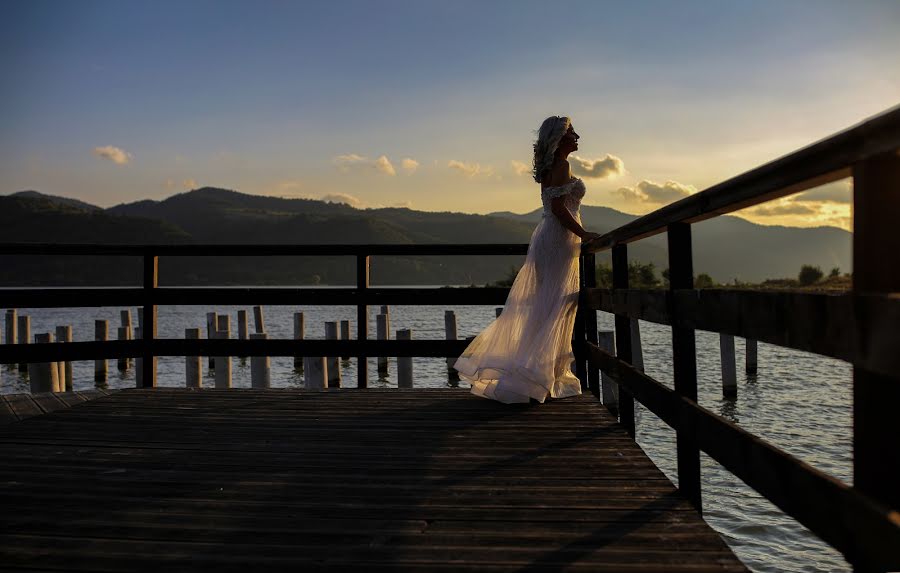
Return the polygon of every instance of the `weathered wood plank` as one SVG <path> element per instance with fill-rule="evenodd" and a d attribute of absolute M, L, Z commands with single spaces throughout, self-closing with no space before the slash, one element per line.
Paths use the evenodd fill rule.
<path fill-rule="evenodd" d="M 159 566 L 222 571 L 241 563 L 259 567 L 328 570 L 611 571 L 747 571 L 726 546 L 594 398 L 586 396 L 534 406 L 505 406 L 457 391 L 206 391 L 158 389 L 124 391 L 8 427 L 0 435 L 0 532 L 4 568 L 59 568 L 88 571 L 159 570 Z"/>

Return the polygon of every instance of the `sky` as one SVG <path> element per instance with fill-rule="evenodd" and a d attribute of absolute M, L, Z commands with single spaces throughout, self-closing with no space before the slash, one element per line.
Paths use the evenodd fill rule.
<path fill-rule="evenodd" d="M 28 189 L 76 198 L 105 207 L 145 199 L 160 199 L 201 186 L 217 186 L 247 193 L 343 201 L 358 207 L 402 206 L 426 211 L 527 212 L 540 206 L 539 187 L 529 175 L 535 131 L 547 115 L 568 115 L 582 139 L 569 162 L 588 187 L 584 202 L 639 215 L 722 181 L 839 131 L 900 103 L 900 1 L 791 0 L 636 2 L 492 0 L 344 1 L 79 1 L 6 0 L 0 25 L 0 64 L 3 69 L 0 114 L 0 195 Z M 850 228 L 850 183 L 844 181 L 737 213 L 758 223 L 803 226 L 828 225 Z"/>

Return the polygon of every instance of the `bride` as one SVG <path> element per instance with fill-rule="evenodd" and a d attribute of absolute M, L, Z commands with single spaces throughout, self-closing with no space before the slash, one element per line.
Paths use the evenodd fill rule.
<path fill-rule="evenodd" d="M 567 156 L 578 148 L 578 137 L 568 117 L 552 116 L 543 121 L 534 144 L 533 174 L 535 181 L 541 184 L 542 218 L 532 235 L 525 262 L 514 280 L 502 314 L 472 341 L 453 366 L 470 383 L 473 394 L 507 403 L 528 402 L 532 399 L 542 403 L 549 397 L 560 398 L 581 394 L 581 384 L 571 370 L 573 359 L 571 341 L 578 296 L 578 263 L 581 241 L 600 236 L 581 227 L 579 207 L 586 190 L 582 179 L 572 177 Z"/>

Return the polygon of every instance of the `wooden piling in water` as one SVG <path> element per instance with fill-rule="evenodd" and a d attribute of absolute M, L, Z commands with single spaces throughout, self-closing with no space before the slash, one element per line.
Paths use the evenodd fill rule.
<path fill-rule="evenodd" d="M 496 307 L 495 310 L 495 318 L 499 318 L 501 316 L 504 307 Z"/>
<path fill-rule="evenodd" d="M 745 342 L 745 374 L 756 375 L 758 370 L 758 344 L 756 340 L 752 339 L 747 339 Z"/>
<path fill-rule="evenodd" d="M 124 339 L 121 334 L 118 336 L 119 340 L 133 340 L 133 335 L 132 318 L 130 309 L 124 309 L 120 311 L 121 328 L 125 328 Z M 126 370 L 131 364 L 131 358 L 126 357 L 118 359 L 118 367 L 120 371 Z"/>
<path fill-rule="evenodd" d="M 28 372 L 30 384 L 30 390 L 32 394 L 51 392 L 60 392 L 60 387 L 58 373 L 58 367 L 56 362 L 43 362 L 41 363 L 32 363 L 28 364 Z M 41 344 L 51 343 L 55 341 L 52 333 L 41 333 L 35 335 L 34 343 Z"/>
<path fill-rule="evenodd" d="M 328 388 L 341 388 L 341 379 L 340 358 L 336 356 L 327 358 Z M 338 322 L 332 321 L 330 322 L 325 322 L 325 338 L 328 340 L 338 340 Z"/>
<path fill-rule="evenodd" d="M 455 312 L 451 310 L 446 310 L 444 315 L 445 321 L 445 339 L 454 341 L 458 340 L 457 323 Z M 451 377 L 455 376 L 458 380 L 458 372 L 453 367 L 458 357 L 451 356 L 447 358 L 447 369 L 448 373 Z"/>
<path fill-rule="evenodd" d="M 413 368 L 411 356 L 403 356 L 397 358 L 398 384 L 398 388 L 413 388 Z M 396 336 L 396 340 L 411 340 L 412 333 L 410 329 L 402 329 L 397 331 Z"/>
<path fill-rule="evenodd" d="M 609 376 L 604 372 L 601 371 L 601 400 L 605 407 L 614 414 L 618 415 L 619 399 L 619 391 L 618 384 Z M 602 330 L 598 332 L 598 347 L 610 354 L 616 356 L 615 334 L 614 331 Z"/>
<path fill-rule="evenodd" d="M 265 327 L 264 317 L 263 310 L 262 306 L 254 306 L 253 309 L 254 314 L 255 330 L 256 333 L 262 333 L 266 332 Z"/>
<path fill-rule="evenodd" d="M 248 326 L 248 316 L 247 311 L 242 309 L 237 311 L 237 336 L 239 340 L 246 340 L 249 338 L 248 333 L 249 333 Z"/>
<path fill-rule="evenodd" d="M 106 382 L 108 374 L 108 368 L 107 359 L 95 359 L 95 374 L 94 378 L 96 382 Z M 94 337 L 95 341 L 102 342 L 108 341 L 108 320 L 95 320 L 95 333 Z"/>
<path fill-rule="evenodd" d="M 207 318 L 207 339 L 211 340 L 215 339 L 217 329 L 218 319 L 216 312 L 208 312 L 206 316 Z M 215 359 L 211 355 L 208 359 L 208 368 L 211 372 L 215 367 Z"/>
<path fill-rule="evenodd" d="M 61 391 L 73 391 L 73 366 L 71 361 L 58 361 L 60 385 Z M 56 326 L 56 339 L 58 343 L 71 343 L 73 340 L 73 335 L 72 326 L 68 325 Z"/>
<path fill-rule="evenodd" d="M 31 336 L 31 326 L 30 317 L 26 315 L 20 315 L 17 319 L 17 338 L 18 344 L 29 344 Z M 19 363 L 18 367 L 19 372 L 26 373 L 28 372 L 28 367 L 27 363 Z"/>
<path fill-rule="evenodd" d="M 389 339 L 389 334 L 391 331 L 391 316 L 390 309 L 389 305 L 381 305 L 380 310 L 381 314 L 385 315 L 386 319 L 386 325 L 387 339 Z"/>
<path fill-rule="evenodd" d="M 293 340 L 304 340 L 305 334 L 305 321 L 303 312 L 295 312 L 293 316 Z M 304 360 L 303 356 L 295 355 L 294 358 L 294 368 L 303 371 Z"/>
<path fill-rule="evenodd" d="M 214 380 L 216 389 L 228 389 L 232 387 L 232 381 L 231 356 L 214 356 L 215 367 Z M 229 332 L 225 330 L 217 330 L 214 336 L 218 340 L 225 340 L 229 339 Z"/>
<path fill-rule="evenodd" d="M 185 386 L 188 388 L 200 388 L 202 385 L 202 362 L 200 356 L 185 356 Z M 200 339 L 200 328 L 185 328 L 185 340 L 196 340 Z"/>
<path fill-rule="evenodd" d="M 304 357 L 304 368 L 305 384 L 307 389 L 322 389 L 327 388 L 327 365 L 325 357 Z"/>
<path fill-rule="evenodd" d="M 635 318 L 631 318 L 631 333 L 632 355 L 632 366 L 641 372 L 644 372 L 644 365 L 642 349 L 642 342 L 640 332 L 639 320 Z"/>
<path fill-rule="evenodd" d="M 232 387 L 232 368 L 230 356 L 217 356 L 215 360 L 215 388 L 220 389 L 227 389 Z M 230 316 L 226 314 L 217 316 L 217 325 L 216 338 L 220 340 L 226 340 L 230 338 Z"/>
<path fill-rule="evenodd" d="M 723 395 L 727 397 L 733 397 L 737 395 L 736 363 L 734 335 L 720 333 L 720 349 Z"/>
<path fill-rule="evenodd" d="M 135 359 L 135 376 L 136 388 L 143 388 L 143 359 L 140 353 Z M 142 309 L 138 309 L 139 326 L 134 329 L 134 335 L 136 341 L 142 338 L 143 328 L 143 320 Z"/>
<path fill-rule="evenodd" d="M 117 328 L 117 339 L 121 341 L 125 341 L 129 340 L 130 336 L 130 328 L 121 326 Z M 124 372 L 128 370 L 129 364 L 129 357 L 121 357 L 117 359 L 117 367 L 119 371 Z"/>
<path fill-rule="evenodd" d="M 351 326 L 349 320 L 340 320 L 340 340 L 350 340 L 351 336 Z M 342 360 L 347 361 L 350 359 L 350 355 L 343 355 L 341 358 Z"/>
<path fill-rule="evenodd" d="M 271 364 L 270 357 L 266 356 L 251 356 L 251 388 L 263 389 L 270 388 L 271 370 Z M 267 340 L 267 333 L 253 333 L 249 335 L 251 340 Z"/>
<path fill-rule="evenodd" d="M 388 328 L 388 316 L 382 313 L 376 316 L 376 340 L 387 340 L 389 331 Z M 388 358 L 385 356 L 379 356 L 377 359 L 377 370 L 379 374 L 386 374 L 388 371 Z"/>
<path fill-rule="evenodd" d="M 17 309 L 7 309 L 5 315 L 5 344 L 17 344 Z"/>

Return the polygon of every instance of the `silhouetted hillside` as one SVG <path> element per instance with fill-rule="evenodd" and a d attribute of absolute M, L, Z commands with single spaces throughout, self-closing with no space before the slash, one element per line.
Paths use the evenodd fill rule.
<path fill-rule="evenodd" d="M 119 205 L 103 211 L 80 201 L 29 192 L 0 197 L 0 241 L 125 243 L 298 244 L 527 243 L 542 211 L 520 214 L 506 212 L 484 215 L 445 212 L 433 213 L 400 208 L 364 209 L 307 199 L 287 199 L 250 195 L 224 189 L 204 188 L 156 201 L 147 200 Z M 851 235 L 843 230 L 826 227 L 810 229 L 760 226 L 735 217 L 721 217 L 694 225 L 695 273 L 709 273 L 716 281 L 727 282 L 734 278 L 755 282 L 770 278 L 795 276 L 802 263 L 850 271 Z M 258 257 L 244 261 L 223 253 L 222 257 L 187 258 L 174 256 L 160 262 L 162 284 L 353 284 L 355 268 L 352 259 Z M 375 257 L 371 276 L 374 284 L 481 284 L 502 278 L 522 257 Z M 49 258 L 41 264 L 16 262 L 0 273 L 3 284 L 12 284 L 24 277 L 45 283 L 64 279 L 75 284 L 121 284 L 126 273 L 109 265 L 73 263 L 71 259 Z M 636 217 L 604 207 L 582 206 L 582 217 L 586 228 L 601 233 L 623 225 Z M 668 266 L 665 234 L 629 244 L 630 260 L 654 263 L 659 271 Z"/>
<path fill-rule="evenodd" d="M 736 278 L 742 281 L 758 282 L 768 278 L 796 276 L 802 264 L 809 264 L 827 269 L 838 267 L 847 272 L 851 270 L 852 235 L 848 232 L 834 227 L 803 228 L 759 225 L 734 216 L 722 216 L 695 224 L 692 228 L 692 239 L 694 250 L 694 269 L 696 273 L 707 273 L 720 282 L 728 282 Z M 583 224 L 589 230 L 603 234 L 638 218 L 630 215 L 605 207 L 583 205 L 581 211 Z M 660 270 L 668 267 L 666 234 L 656 236 L 629 244 L 629 258 L 636 261 L 651 262 Z M 493 214 L 515 220 L 536 223 L 541 218 L 541 209 L 526 214 L 498 213 Z M 607 255 L 599 260 L 609 260 Z"/>

